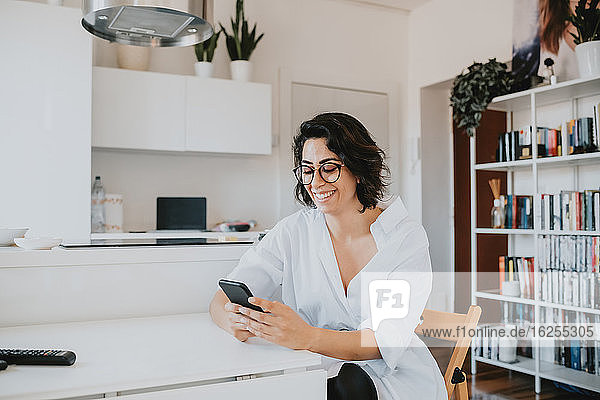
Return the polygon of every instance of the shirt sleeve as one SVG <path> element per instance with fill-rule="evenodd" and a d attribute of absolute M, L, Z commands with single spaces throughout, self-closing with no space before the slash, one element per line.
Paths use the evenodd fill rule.
<path fill-rule="evenodd" d="M 227 279 L 240 281 L 246 284 L 254 296 L 269 299 L 275 294 L 282 283 L 285 245 L 286 240 L 284 227 L 281 221 L 270 231 L 264 236 L 262 240 L 248 250 L 241 258 L 238 264 L 231 273 L 228 274 Z"/>
<path fill-rule="evenodd" d="M 388 274 L 387 279 L 396 280 L 404 280 L 409 283 L 410 289 L 408 308 L 408 314 L 403 318 L 392 318 L 382 320 L 375 331 L 375 338 L 382 357 L 389 369 L 395 370 L 400 362 L 405 351 L 415 337 L 414 329 L 420 324 L 421 316 L 427 302 L 432 286 L 432 276 L 428 242 L 424 229 L 419 225 L 417 229 L 410 233 L 400 244 L 395 252 L 393 252 L 395 261 L 392 271 Z M 367 327 L 371 326 L 371 317 L 362 323 Z"/>

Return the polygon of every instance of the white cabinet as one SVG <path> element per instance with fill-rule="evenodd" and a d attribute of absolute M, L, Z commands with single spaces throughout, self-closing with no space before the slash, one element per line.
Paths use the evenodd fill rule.
<path fill-rule="evenodd" d="M 255 154 L 271 154 L 271 89 L 269 85 L 218 79 L 206 79 L 190 77 L 187 80 L 186 125 L 186 149 L 192 151 Z"/>
<path fill-rule="evenodd" d="M 92 147 L 150 150 L 183 151 L 185 146 L 185 77 L 178 75 L 134 71 L 112 68 L 94 67 L 93 80 Z"/>
<path fill-rule="evenodd" d="M 34 236 L 50 236 L 72 241 L 87 240 L 90 230 L 90 143 L 92 52 L 91 36 L 81 27 L 81 10 L 31 2 L 1 0 L 0 47 L 0 152 L 0 167 L 2 171 L 0 205 L 0 225 L 12 227 L 30 227 Z M 34 29 L 23 29 L 25 25 Z"/>
<path fill-rule="evenodd" d="M 271 86 L 266 84 L 241 82 L 219 79 L 206 79 L 189 76 L 124 70 L 112 68 L 95 67 L 93 75 L 93 110 L 92 147 L 165 151 L 185 151 L 254 154 L 271 154 Z"/>

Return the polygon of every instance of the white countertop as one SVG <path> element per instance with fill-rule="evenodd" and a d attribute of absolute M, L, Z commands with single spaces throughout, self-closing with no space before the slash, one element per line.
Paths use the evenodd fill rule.
<path fill-rule="evenodd" d="M 124 233 L 92 233 L 89 238 L 93 240 L 102 239 L 109 239 L 113 240 L 124 239 L 156 239 L 179 238 L 213 238 L 221 241 L 236 240 L 248 240 L 253 241 L 257 239 L 259 235 L 264 232 L 258 231 L 234 232 L 212 232 L 188 230 L 162 230 L 158 231 L 150 231 L 138 233 L 122 232 Z"/>
<path fill-rule="evenodd" d="M 185 245 L 177 246 L 148 246 L 138 247 L 67 249 L 57 247 L 50 250 L 25 250 L 15 246 L 7 247 L 0 247 L 0 268 L 44 266 L 125 264 L 134 263 L 142 263 L 181 262 L 203 260 L 208 261 L 231 260 L 237 260 L 252 246 L 248 244 L 228 244 L 224 241 L 223 244 L 218 244 L 202 246 Z"/>
<path fill-rule="evenodd" d="M 78 361 L 72 366 L 9 366 L 7 370 L 0 372 L 0 399 L 37 399 L 88 395 L 195 382 L 320 365 L 321 356 L 307 351 L 294 351 L 253 337 L 243 344 L 215 325 L 208 314 L 189 314 L 159 317 L 1 328 L 0 333 L 0 342 L 4 348 L 16 348 L 65 349 L 75 351 Z"/>

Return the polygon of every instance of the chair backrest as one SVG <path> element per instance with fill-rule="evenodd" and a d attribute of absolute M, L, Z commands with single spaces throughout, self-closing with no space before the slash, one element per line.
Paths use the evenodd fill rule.
<path fill-rule="evenodd" d="M 444 375 L 444 379 L 448 395 L 448 399 L 451 399 L 455 385 L 451 382 L 455 368 L 462 369 L 463 364 L 470 346 L 473 332 L 474 333 L 481 315 L 481 307 L 472 305 L 466 314 L 450 313 L 425 309 L 422 314 L 422 323 L 415 329 L 415 333 L 428 337 L 456 342 L 448 365 Z"/>

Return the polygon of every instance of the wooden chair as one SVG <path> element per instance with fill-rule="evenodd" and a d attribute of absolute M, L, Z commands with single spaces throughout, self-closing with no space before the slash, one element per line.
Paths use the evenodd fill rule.
<path fill-rule="evenodd" d="M 469 349 L 472 337 L 468 337 L 468 332 L 475 330 L 481 315 L 481 308 L 478 306 L 470 306 L 467 314 L 463 314 L 443 312 L 425 309 L 422 315 L 422 323 L 414 330 L 418 334 L 427 337 L 455 342 L 455 345 L 448 365 L 445 372 L 444 378 L 449 400 L 452 398 L 453 393 L 455 393 L 455 400 L 469 400 L 466 377 L 462 371 L 462 367 L 467 353 Z M 436 336 L 431 332 L 436 329 L 451 329 L 453 333 L 450 337 L 444 337 Z M 457 335 L 457 327 L 464 328 L 465 335 Z"/>

